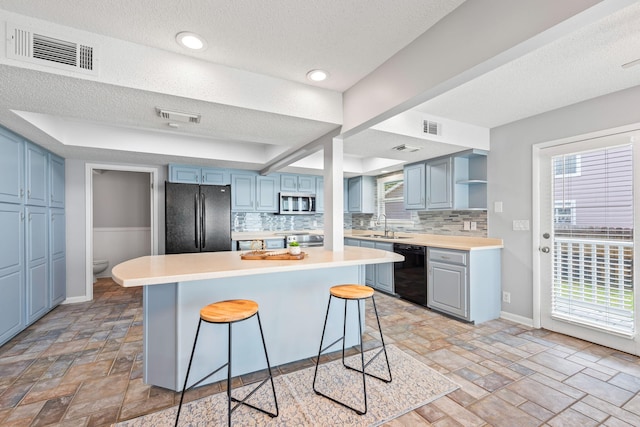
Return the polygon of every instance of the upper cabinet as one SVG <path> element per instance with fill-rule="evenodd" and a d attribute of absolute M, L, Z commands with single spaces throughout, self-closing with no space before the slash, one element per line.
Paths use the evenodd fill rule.
<path fill-rule="evenodd" d="M 283 192 L 312 193 L 316 192 L 316 176 L 302 175 L 282 174 L 280 177 L 280 191 Z"/>
<path fill-rule="evenodd" d="M 424 163 L 419 163 L 417 164 L 409 165 L 404 168 L 404 201 L 406 209 L 426 209 L 426 188 L 425 169 L 426 167 Z"/>
<path fill-rule="evenodd" d="M 49 152 L 49 206 L 60 208 L 64 207 L 65 201 L 65 164 L 64 159 L 57 156 Z"/>
<path fill-rule="evenodd" d="M 24 192 L 24 141 L 17 136 L 0 128 L 0 202 L 15 203 L 19 203 L 23 202 Z"/>
<path fill-rule="evenodd" d="M 235 174 L 231 174 L 231 187 L 232 201 L 231 205 L 232 211 L 248 211 L 250 212 L 255 211 L 256 203 L 255 197 L 256 191 L 256 174 L 242 173 Z"/>
<path fill-rule="evenodd" d="M 185 183 L 211 185 L 226 185 L 230 184 L 230 178 L 229 171 L 225 169 L 213 168 L 203 168 L 195 166 L 186 165 L 170 164 L 169 167 L 169 181 L 175 183 Z"/>
<path fill-rule="evenodd" d="M 426 196 L 427 200 L 426 205 L 427 209 L 451 209 L 453 206 L 452 181 L 452 159 L 450 157 L 433 161 L 426 162 Z"/>
<path fill-rule="evenodd" d="M 27 142 L 25 151 L 26 169 L 26 205 L 46 206 L 48 203 L 48 157 L 47 152 L 34 144 Z"/>
<path fill-rule="evenodd" d="M 279 187 L 277 177 L 273 176 L 256 176 L 256 211 L 261 212 L 278 212 L 278 199 Z M 233 186 L 232 191 L 233 193 Z"/>
<path fill-rule="evenodd" d="M 487 205 L 486 152 L 479 150 L 467 150 L 453 155 L 404 166 L 404 183 L 405 209 L 412 210 L 471 210 L 475 209 L 485 210 Z"/>
<path fill-rule="evenodd" d="M 375 178 L 370 176 L 356 176 L 348 179 L 348 211 L 355 213 L 374 213 L 375 207 L 374 199 L 375 185 Z"/>
<path fill-rule="evenodd" d="M 316 213 L 324 213 L 324 177 L 316 177 L 315 179 L 316 187 L 315 191 L 316 197 Z"/>

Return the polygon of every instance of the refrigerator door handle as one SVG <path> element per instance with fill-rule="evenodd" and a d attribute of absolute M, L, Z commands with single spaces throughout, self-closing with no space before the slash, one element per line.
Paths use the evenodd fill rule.
<path fill-rule="evenodd" d="M 195 195 L 195 237 L 194 241 L 196 249 L 197 248 L 199 248 L 199 237 L 200 235 L 199 230 L 200 214 L 199 205 L 200 207 L 199 197 L 199 193 L 198 191 Z"/>
<path fill-rule="evenodd" d="M 201 205 L 201 248 L 204 249 L 206 245 L 206 212 L 205 195 L 204 193 L 202 194 Z"/>

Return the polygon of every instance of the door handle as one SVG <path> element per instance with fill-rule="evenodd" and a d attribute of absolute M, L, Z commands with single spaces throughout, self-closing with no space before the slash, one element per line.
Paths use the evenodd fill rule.
<path fill-rule="evenodd" d="M 202 194 L 201 205 L 201 248 L 204 249 L 206 245 L 206 220 L 205 199 L 205 194 Z"/>
<path fill-rule="evenodd" d="M 544 253 L 548 253 L 550 252 L 550 248 L 546 246 L 540 248 L 540 251 Z"/>
<path fill-rule="evenodd" d="M 195 209 L 194 208 L 195 222 L 195 238 L 194 240 L 195 248 L 199 248 L 199 223 L 200 219 L 199 208 L 199 193 L 195 193 L 194 205 Z"/>

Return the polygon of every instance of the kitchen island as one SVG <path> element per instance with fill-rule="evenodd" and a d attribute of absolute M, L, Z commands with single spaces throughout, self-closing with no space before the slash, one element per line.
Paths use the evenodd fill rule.
<path fill-rule="evenodd" d="M 123 287 L 143 286 L 143 335 L 144 379 L 145 383 L 178 391 L 182 388 L 201 308 L 213 302 L 230 299 L 252 299 L 258 303 L 271 365 L 276 366 L 316 356 L 331 286 L 346 283 L 363 283 L 363 265 L 388 263 L 402 261 L 403 257 L 394 253 L 373 249 L 349 247 L 342 252 L 327 251 L 322 248 L 305 248 L 306 257 L 301 260 L 242 260 L 238 252 L 224 252 L 147 256 L 127 261 L 115 266 L 112 271 L 113 279 Z M 250 321 L 234 324 L 234 347 L 233 376 L 254 372 L 265 367 L 257 322 Z M 201 331 L 192 369 L 192 378 L 202 377 L 226 360 L 226 325 L 204 325 Z M 343 306 L 333 304 L 326 335 L 336 338 L 341 335 Z M 347 345 L 353 345 L 358 342 L 356 310 L 350 310 L 348 318 Z M 213 382 L 223 379 L 227 373 L 221 371 L 206 382 Z"/>

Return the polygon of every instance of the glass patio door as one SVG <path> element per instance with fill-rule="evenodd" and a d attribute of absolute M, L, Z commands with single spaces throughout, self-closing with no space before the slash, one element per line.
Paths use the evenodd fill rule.
<path fill-rule="evenodd" d="M 634 281 L 634 206 L 634 146 L 630 143 L 619 145 L 604 140 L 598 141 L 578 142 L 541 150 L 540 168 L 541 186 L 540 238 L 541 296 L 540 318 L 542 327 L 638 355 L 636 295 Z"/>

